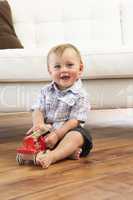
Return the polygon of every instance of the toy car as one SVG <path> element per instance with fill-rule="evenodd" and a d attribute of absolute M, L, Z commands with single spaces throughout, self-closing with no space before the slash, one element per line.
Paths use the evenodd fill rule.
<path fill-rule="evenodd" d="M 23 158 L 23 154 L 28 154 L 35 155 L 34 157 L 36 157 L 36 155 L 38 152 L 43 151 L 43 153 L 46 149 L 45 136 L 49 131 L 50 130 L 41 130 L 39 129 L 33 132 L 33 133 L 29 135 L 24 137 L 23 141 L 22 146 L 21 146 L 18 148 L 17 149 L 16 161 L 17 161 L 19 165 L 24 165 L 25 161 Z M 34 161 L 33 161 L 35 165 L 37 164 L 35 158 Z"/>

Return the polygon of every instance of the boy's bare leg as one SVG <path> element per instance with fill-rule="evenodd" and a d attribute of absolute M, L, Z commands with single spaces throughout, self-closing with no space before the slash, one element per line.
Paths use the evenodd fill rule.
<path fill-rule="evenodd" d="M 38 154 L 37 157 L 37 162 L 38 162 L 43 166 L 41 167 L 45 168 L 49 167 L 49 165 L 63 159 L 68 157 L 73 154 L 76 150 L 82 146 L 84 141 L 83 137 L 79 132 L 75 131 L 69 131 L 71 132 L 67 133 L 54 150 L 47 150 L 46 153 L 42 154 Z"/>

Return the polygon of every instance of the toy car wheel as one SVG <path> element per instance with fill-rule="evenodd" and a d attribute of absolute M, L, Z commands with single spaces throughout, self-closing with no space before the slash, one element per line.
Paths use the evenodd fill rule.
<path fill-rule="evenodd" d="M 17 154 L 16 159 L 17 163 L 20 165 L 24 165 L 24 161 L 21 154 Z"/>
<path fill-rule="evenodd" d="M 36 161 L 36 155 L 34 155 L 33 160 L 33 164 L 37 166 L 38 165 Z"/>

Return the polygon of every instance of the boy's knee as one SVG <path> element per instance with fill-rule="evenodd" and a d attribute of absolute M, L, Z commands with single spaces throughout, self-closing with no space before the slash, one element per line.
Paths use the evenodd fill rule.
<path fill-rule="evenodd" d="M 71 131 L 66 134 L 75 140 L 74 141 L 78 144 L 80 143 L 80 145 L 83 145 L 84 141 L 84 137 L 82 135 L 79 131 Z"/>

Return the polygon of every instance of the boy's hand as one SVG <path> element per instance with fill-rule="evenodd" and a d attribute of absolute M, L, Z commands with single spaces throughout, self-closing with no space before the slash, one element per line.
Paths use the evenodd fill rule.
<path fill-rule="evenodd" d="M 54 132 L 52 132 L 46 136 L 45 143 L 46 141 L 46 145 L 49 149 L 53 149 L 54 147 L 57 143 L 59 139 L 58 138 L 57 134 L 53 131 Z"/>
<path fill-rule="evenodd" d="M 51 124 L 40 124 L 42 125 L 34 126 L 27 131 L 26 134 L 26 135 L 30 135 L 31 134 L 35 131 L 40 130 L 38 129 L 43 130 L 50 130 L 52 128 Z"/>

